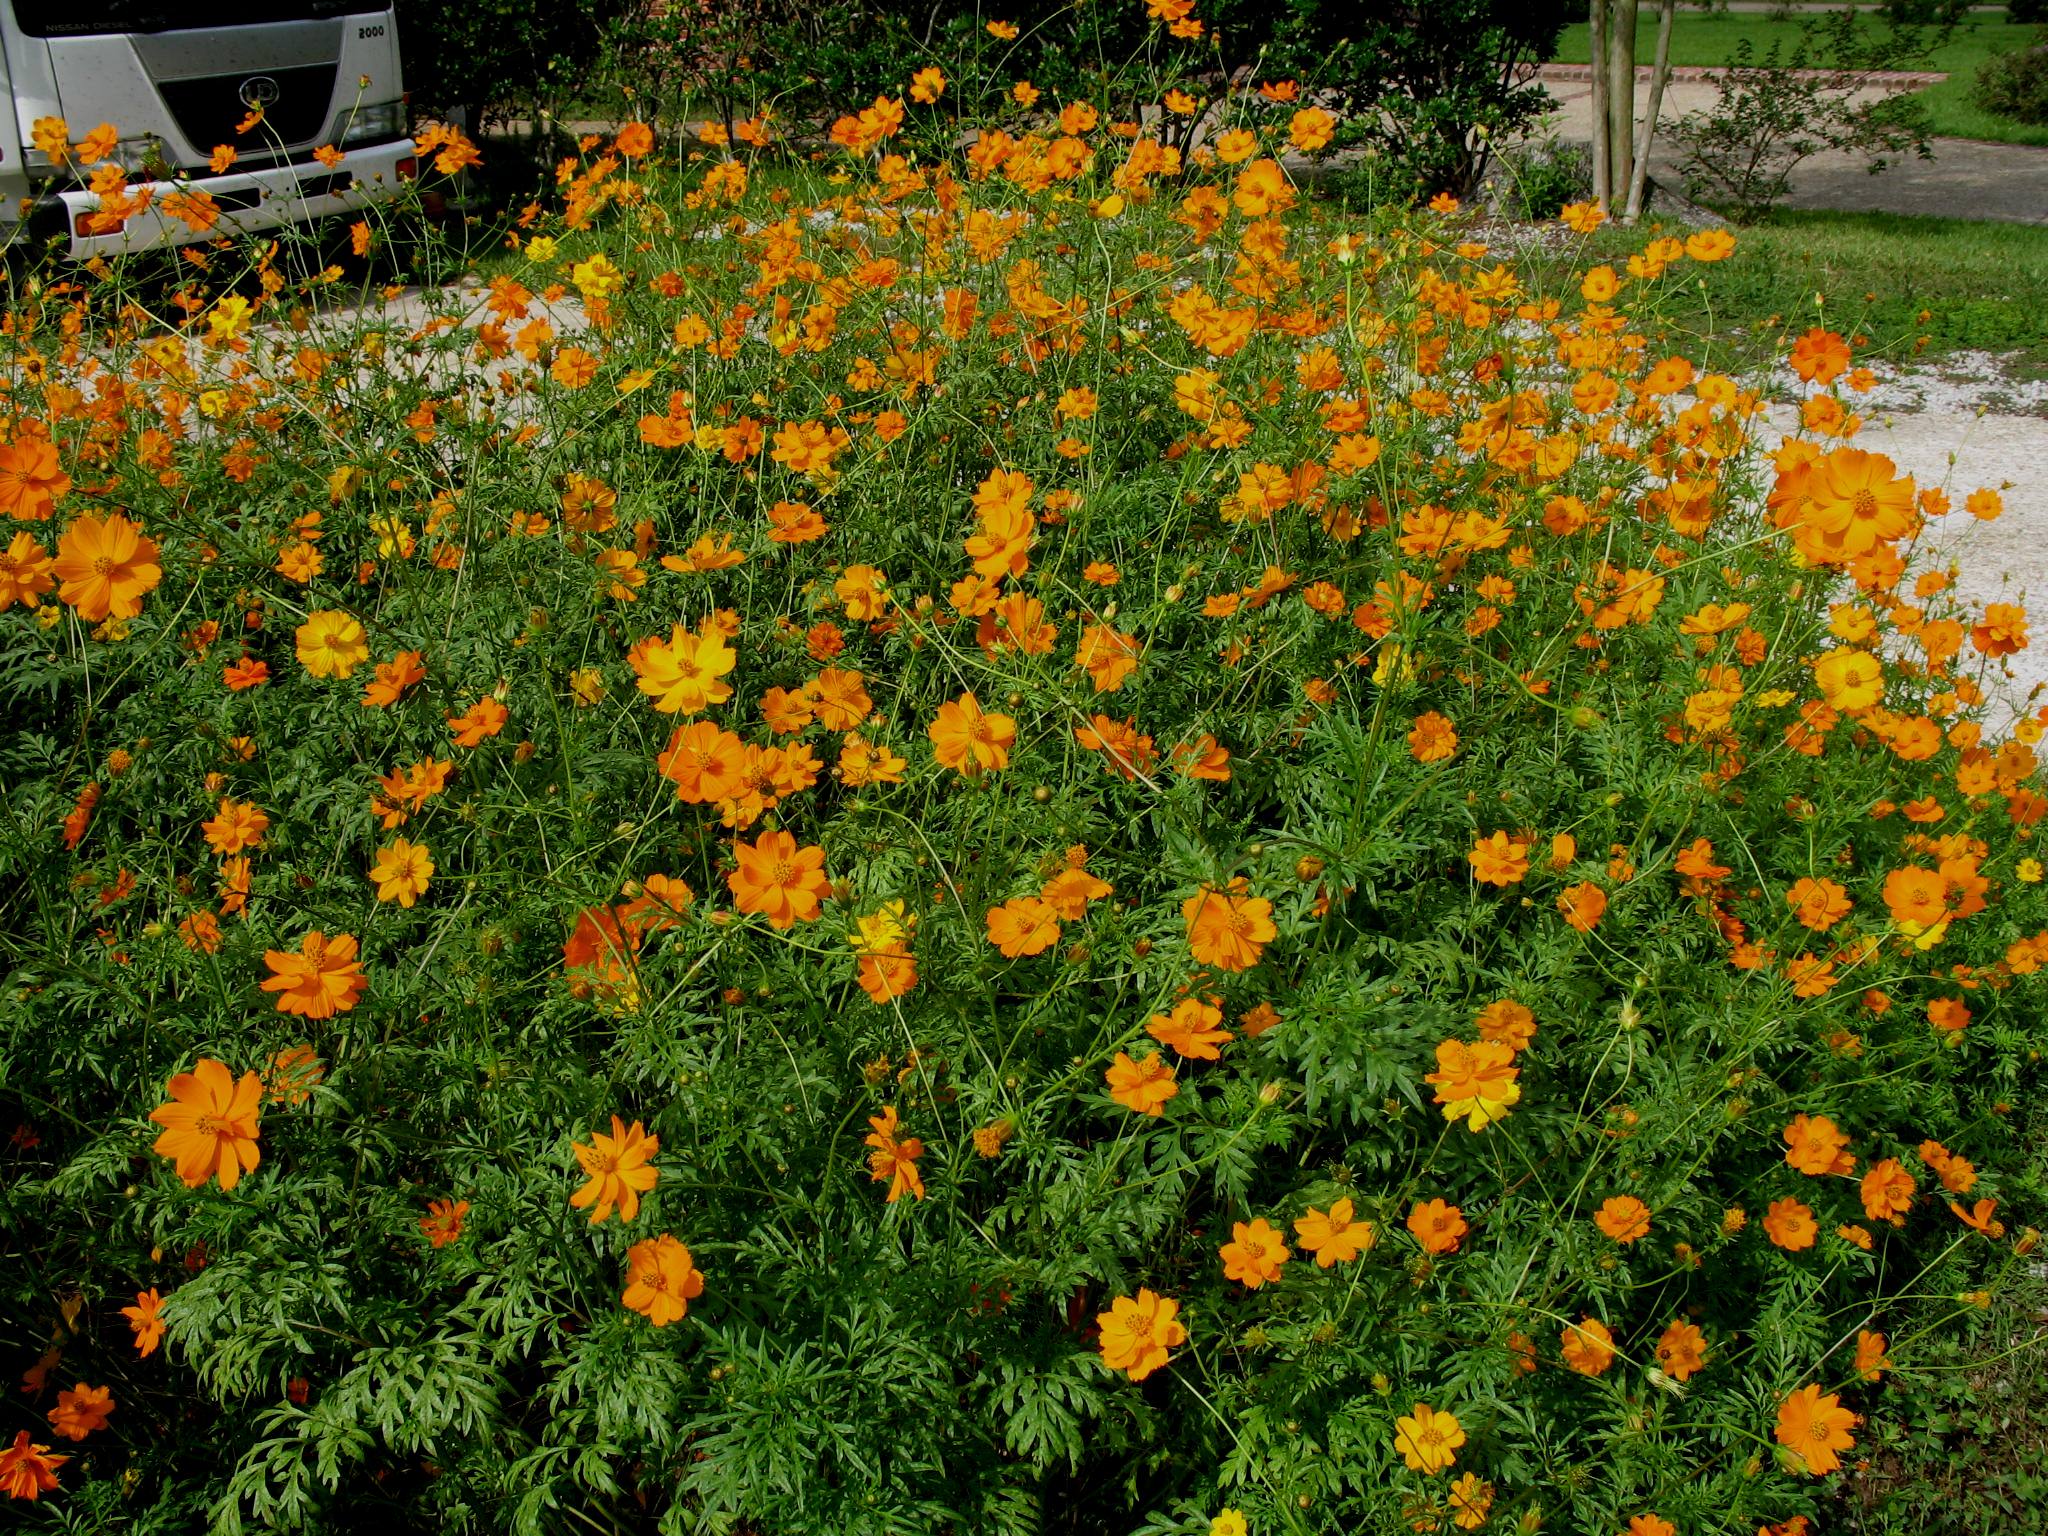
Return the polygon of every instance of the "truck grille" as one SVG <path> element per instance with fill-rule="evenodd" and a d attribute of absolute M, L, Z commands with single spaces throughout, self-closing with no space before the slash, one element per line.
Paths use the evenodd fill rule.
<path fill-rule="evenodd" d="M 183 135 L 203 155 L 219 144 L 231 144 L 254 157 L 280 140 L 287 148 L 310 145 L 328 127 L 338 65 L 331 63 L 223 75 L 158 81 L 157 87 Z M 242 93 L 252 78 L 275 82 L 276 98 L 267 106 L 264 123 L 244 136 L 235 132 L 249 110 Z"/>

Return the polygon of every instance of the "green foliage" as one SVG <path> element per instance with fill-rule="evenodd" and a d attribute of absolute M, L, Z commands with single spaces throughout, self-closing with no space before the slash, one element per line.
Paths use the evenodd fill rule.
<path fill-rule="evenodd" d="M 478 132 L 488 117 L 532 117 L 544 108 L 558 107 L 576 94 L 613 18 L 623 9 L 624 0 L 580 0 L 573 4 L 532 5 L 518 0 L 398 0 L 397 19 L 404 77 L 415 115 L 441 116 L 457 110 L 465 111 L 470 132 Z"/>
<path fill-rule="evenodd" d="M 2029 125 L 2048 125 L 2048 38 L 2032 47 L 1993 56 L 1979 69 L 1973 98 L 1984 110 Z"/>

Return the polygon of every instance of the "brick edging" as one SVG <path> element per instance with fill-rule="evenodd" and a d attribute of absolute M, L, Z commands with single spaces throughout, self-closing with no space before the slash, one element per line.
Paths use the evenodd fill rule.
<path fill-rule="evenodd" d="M 1945 72 L 1913 71 L 1873 71 L 1860 76 L 1866 86 L 1906 89 L 1917 89 L 1943 82 L 1949 77 Z M 1533 79 L 1562 83 L 1591 82 L 1593 71 L 1590 65 L 1552 63 L 1533 70 Z M 1714 82 L 1726 76 L 1726 68 L 1710 66 L 1673 66 L 1668 79 L 1681 82 Z M 1843 72 L 1820 70 L 1799 70 L 1790 72 L 1797 78 L 1814 79 L 1832 78 Z M 1635 73 L 1638 80 L 1647 81 L 1653 73 L 1651 66 L 1637 65 Z"/>

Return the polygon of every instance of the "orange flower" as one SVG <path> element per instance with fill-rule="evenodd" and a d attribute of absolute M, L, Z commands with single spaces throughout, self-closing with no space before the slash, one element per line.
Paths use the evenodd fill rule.
<path fill-rule="evenodd" d="M 57 1468 L 69 1460 L 70 1456 L 49 1454 L 49 1445 L 31 1442 L 28 1431 L 17 1431 L 12 1447 L 0 1452 L 0 1491 L 14 1499 L 35 1500 L 41 1493 L 56 1491 L 58 1487 Z"/>
<path fill-rule="evenodd" d="M 1219 1251 L 1224 1263 L 1225 1278 L 1240 1282 L 1253 1291 L 1279 1280 L 1282 1268 L 1292 1258 L 1282 1233 L 1260 1217 L 1249 1223 L 1234 1223 L 1231 1242 L 1222 1246 Z"/>
<path fill-rule="evenodd" d="M 1234 1038 L 1230 1031 L 1221 1027 L 1222 1016 L 1220 1008 L 1193 997 L 1181 999 L 1170 1015 L 1151 1015 L 1146 1032 L 1185 1059 L 1220 1060 L 1220 1045 Z"/>
<path fill-rule="evenodd" d="M 1170 754 L 1176 770 L 1187 778 L 1217 782 L 1229 782 L 1232 774 L 1229 751 L 1218 743 L 1212 734 L 1204 733 L 1195 742 L 1176 745 Z"/>
<path fill-rule="evenodd" d="M 1896 924 L 1911 935 L 1935 927 L 1947 916 L 1947 883 L 1938 872 L 1914 865 L 1888 872 L 1883 889 L 1883 897 Z"/>
<path fill-rule="evenodd" d="M 1432 763 L 1447 760 L 1456 754 L 1459 739 L 1450 718 L 1431 710 L 1415 720 L 1407 737 L 1412 757 L 1419 763 Z"/>
<path fill-rule="evenodd" d="M 1707 1357 L 1704 1336 L 1696 1326 L 1684 1320 L 1675 1320 L 1665 1330 L 1654 1349 L 1660 1368 L 1675 1380 L 1683 1382 L 1704 1368 Z"/>
<path fill-rule="evenodd" d="M 1854 1448 L 1855 1441 L 1850 1429 L 1860 1421 L 1857 1415 L 1841 1407 L 1837 1394 L 1823 1394 L 1818 1386 L 1809 1385 L 1791 1394 L 1781 1406 L 1775 1429 L 1775 1439 L 1793 1453 L 1811 1475 L 1824 1475 L 1840 1468 L 1838 1452 Z"/>
<path fill-rule="evenodd" d="M 766 914 L 775 929 L 788 929 L 798 921 L 816 922 L 829 884 L 823 870 L 824 850 L 816 846 L 799 848 L 793 836 L 784 830 L 765 833 L 755 844 L 734 843 L 737 866 L 726 878 L 740 912 Z"/>
<path fill-rule="evenodd" d="M 1152 1117 L 1162 1116 L 1165 1104 L 1178 1094 L 1179 1090 L 1173 1068 L 1159 1052 L 1150 1053 L 1143 1061 L 1135 1061 L 1121 1049 L 1104 1076 L 1112 1097 L 1118 1103 L 1135 1112 Z"/>
<path fill-rule="evenodd" d="M 1788 362 L 1795 373 L 1808 382 L 1826 386 L 1847 369 L 1851 360 L 1851 350 L 1840 333 L 1813 326 L 1795 342 L 1789 353 Z"/>
<path fill-rule="evenodd" d="M 987 937 L 1006 957 L 1014 958 L 1042 953 L 1058 941 L 1060 934 L 1060 919 L 1054 908 L 1040 897 L 1014 898 L 986 912 Z"/>
<path fill-rule="evenodd" d="M 1600 921 L 1608 906 L 1608 896 L 1597 884 L 1587 881 L 1568 886 L 1556 899 L 1557 909 L 1569 926 L 1581 932 L 1590 932 Z"/>
<path fill-rule="evenodd" d="M 229 691 L 240 692 L 263 685 L 269 680 L 270 672 L 267 662 L 245 656 L 243 659 L 224 668 L 223 680 Z"/>
<path fill-rule="evenodd" d="M 56 1404 L 47 1415 L 55 1433 L 76 1442 L 84 1440 L 88 1435 L 104 1426 L 115 1405 L 109 1387 L 93 1387 L 80 1380 L 72 1389 L 60 1391 Z"/>
<path fill-rule="evenodd" d="M 1966 1194 L 1974 1187 L 1977 1175 L 1974 1166 L 1968 1158 L 1949 1152 L 1942 1144 L 1929 1140 L 1922 1142 L 1917 1150 L 1922 1161 L 1938 1175 L 1945 1189 L 1952 1193 Z"/>
<path fill-rule="evenodd" d="M 1562 1355 L 1567 1366 L 1577 1373 L 1596 1378 L 1609 1369 L 1615 1357 L 1614 1342 L 1610 1331 L 1604 1323 L 1590 1316 L 1582 1316 L 1580 1323 L 1566 1326 L 1561 1335 Z"/>
<path fill-rule="evenodd" d="M 141 613 L 143 596 L 158 586 L 162 577 L 157 545 L 142 536 L 138 526 L 116 512 L 102 519 L 89 515 L 76 516 L 62 534 L 53 569 L 59 581 L 59 599 L 76 608 L 81 618 L 91 621 L 134 618 Z"/>
<path fill-rule="evenodd" d="M 201 829 L 211 850 L 224 857 L 262 846 L 269 823 L 268 815 L 254 804 L 240 802 L 224 797 L 220 800 L 216 816 L 202 823 Z"/>
<path fill-rule="evenodd" d="M 66 494 L 73 482 L 63 470 L 55 446 L 45 438 L 24 437 L 0 448 L 0 511 L 19 521 L 44 521 L 50 519 L 54 501 Z"/>
<path fill-rule="evenodd" d="M 2004 1224 L 1992 1218 L 1998 1202 L 1988 1198 L 1982 1198 L 1976 1201 L 1972 1209 L 1966 1210 L 1957 1202 L 1949 1201 L 1949 1207 L 1954 1215 L 1967 1226 L 1991 1238 L 2001 1238 L 2006 1231 Z"/>
<path fill-rule="evenodd" d="M 1783 1134 L 1787 1147 L 1785 1163 L 1803 1173 L 1816 1177 L 1832 1174 L 1848 1174 L 1853 1170 L 1854 1160 L 1847 1155 L 1848 1138 L 1825 1116 L 1809 1116 L 1801 1112 L 1785 1129 Z"/>
<path fill-rule="evenodd" d="M 1512 838 L 1504 831 L 1497 831 L 1488 836 L 1477 840 L 1471 853 L 1467 856 L 1475 877 L 1479 881 L 1504 887 L 1520 882 L 1528 873 L 1528 844 Z"/>
<path fill-rule="evenodd" d="M 1269 901 L 1244 894 L 1238 881 L 1227 892 L 1206 888 L 1184 901 L 1182 907 L 1191 952 L 1199 963 L 1232 972 L 1244 972 L 1259 962 L 1264 946 L 1277 936 Z"/>
<path fill-rule="evenodd" d="M 1138 665 L 1138 648 L 1135 636 L 1118 632 L 1113 626 L 1098 623 L 1087 626 L 1083 631 L 1076 649 L 1075 665 L 1088 672 L 1097 693 L 1118 691 Z"/>
<path fill-rule="evenodd" d="M 1607 1199 L 1595 1216 L 1596 1223 L 1602 1232 L 1618 1244 L 1630 1244 L 1647 1235 L 1651 1225 L 1649 1208 L 1635 1196 L 1618 1196 Z"/>
<path fill-rule="evenodd" d="M 1041 888 L 1040 897 L 1050 905 L 1064 921 L 1080 921 L 1085 917 L 1088 904 L 1113 893 L 1113 886 L 1091 874 L 1081 863 L 1073 862 L 1076 852 L 1085 862 L 1085 848 L 1069 851 L 1069 866 L 1047 880 Z"/>
<path fill-rule="evenodd" d="M 1526 1006 L 1512 999 L 1502 999 L 1487 1005 L 1476 1016 L 1475 1025 L 1483 1040 L 1505 1044 L 1516 1052 L 1527 1049 L 1533 1040 L 1537 1028 L 1532 1013 Z"/>
<path fill-rule="evenodd" d="M 666 749 L 657 757 L 658 772 L 676 785 L 676 799 L 688 803 L 716 802 L 736 796 L 743 786 L 744 746 L 739 736 L 708 721 L 699 721 L 674 729 Z"/>
<path fill-rule="evenodd" d="M 1786 1198 L 1771 1203 L 1763 1223 L 1766 1234 L 1774 1244 L 1789 1251 L 1800 1251 L 1813 1246 L 1818 1234 L 1818 1227 L 1811 1209 L 1796 1199 Z"/>
<path fill-rule="evenodd" d="M 1804 497 L 1795 534 L 1801 554 L 1816 562 L 1842 563 L 1912 533 L 1917 521 L 1914 505 L 1915 487 L 1911 477 L 1898 477 L 1893 461 L 1882 455 L 1842 446 L 1805 467 L 1803 486 Z"/>
<path fill-rule="evenodd" d="M 421 653 L 414 651 L 402 651 L 389 662 L 379 664 L 374 668 L 373 679 L 366 687 L 362 700 L 364 707 L 387 708 L 396 703 L 407 690 L 424 679 L 425 673 Z"/>
<path fill-rule="evenodd" d="M 863 686 L 863 675 L 858 671 L 827 667 L 820 672 L 811 685 L 817 720 L 829 731 L 847 731 L 857 728 L 873 710 L 873 702 Z"/>
<path fill-rule="evenodd" d="M 938 763 L 971 777 L 983 771 L 999 771 L 1006 766 L 1017 734 L 1014 719 L 999 713 L 984 713 L 972 691 L 940 706 L 928 731 Z"/>
<path fill-rule="evenodd" d="M 418 1228 L 437 1250 L 460 1239 L 465 1217 L 471 1207 L 468 1201 L 433 1200 L 429 1204 L 428 1214 L 418 1219 Z"/>
<path fill-rule="evenodd" d="M 1447 1122 L 1465 1119 L 1469 1130 L 1476 1132 L 1506 1117 L 1521 1095 L 1514 1050 L 1506 1044 L 1486 1041 L 1469 1044 L 1451 1039 L 1436 1046 L 1437 1071 L 1426 1076 L 1425 1081 L 1434 1086 L 1434 1101 L 1442 1107 Z"/>
<path fill-rule="evenodd" d="M 1806 877 L 1796 882 L 1787 893 L 1787 902 L 1794 910 L 1794 916 L 1802 925 L 1815 931 L 1825 931 L 1850 912 L 1853 905 L 1843 887 L 1831 879 Z"/>
<path fill-rule="evenodd" d="M 32 534 L 16 531 L 5 550 L 0 550 L 0 611 L 17 603 L 32 609 L 39 608 L 41 596 L 54 588 L 53 562 L 42 544 Z"/>
<path fill-rule="evenodd" d="M 1960 998 L 1944 998 L 1931 999 L 1927 1007 L 1928 1019 L 1935 1029 L 1944 1033 L 1953 1034 L 1961 1031 L 1968 1025 L 1972 1016 L 1969 1008 Z"/>
<path fill-rule="evenodd" d="M 1897 1159 L 1885 1158 L 1872 1164 L 1861 1181 L 1860 1192 L 1866 1215 L 1873 1220 L 1888 1220 L 1895 1226 L 1902 1225 L 1916 1189 L 1916 1182 Z"/>
<path fill-rule="evenodd" d="M 1135 1298 L 1123 1296 L 1113 1299 L 1110 1311 L 1097 1314 L 1102 1359 L 1109 1369 L 1125 1373 L 1131 1381 L 1141 1381 L 1169 1362 L 1171 1350 L 1186 1341 L 1187 1329 L 1178 1320 L 1179 1302 L 1158 1296 L 1148 1288 L 1141 1288 Z"/>
<path fill-rule="evenodd" d="M 920 1138 L 897 1139 L 895 1132 L 899 1121 L 896 1106 L 886 1106 L 881 1116 L 869 1117 L 871 1131 L 864 1141 L 872 1149 L 868 1159 L 872 1180 L 890 1185 L 884 1202 L 893 1203 L 907 1191 L 919 1202 L 925 1198 L 926 1190 L 916 1163 L 925 1150 Z"/>
<path fill-rule="evenodd" d="M 623 1306 L 646 1315 L 655 1327 L 664 1327 L 686 1316 L 688 1301 L 700 1296 L 704 1287 L 703 1273 L 695 1268 L 689 1249 L 672 1235 L 666 1234 L 631 1245 L 627 1254 L 627 1286 L 622 1296 Z"/>
<path fill-rule="evenodd" d="M 1318 1268 L 1329 1268 L 1356 1258 L 1373 1247 L 1377 1240 L 1377 1228 L 1370 1221 L 1356 1221 L 1354 1202 L 1349 1197 L 1337 1199 L 1326 1213 L 1312 1206 L 1294 1224 L 1300 1248 L 1314 1256 Z"/>
<path fill-rule="evenodd" d="M 267 1103 L 295 1108 L 307 1101 L 324 1079 L 324 1065 L 309 1041 L 278 1050 L 273 1056 L 265 1076 L 265 1099 Z"/>
<path fill-rule="evenodd" d="M 123 1316 L 127 1318 L 134 1334 L 139 1357 L 145 1358 L 156 1350 L 165 1332 L 165 1327 L 160 1314 L 163 1299 L 153 1286 L 149 1291 L 137 1292 L 134 1306 L 120 1309 Z"/>
<path fill-rule="evenodd" d="M 1414 1204 L 1407 1220 L 1408 1228 L 1428 1254 L 1441 1254 L 1455 1252 L 1469 1229 L 1459 1207 L 1445 1204 L 1440 1198 Z"/>
<path fill-rule="evenodd" d="M 357 959 L 358 942 L 351 934 L 337 934 L 331 939 L 316 929 L 303 936 L 298 953 L 266 950 L 265 963 L 274 974 L 261 983 L 262 990 L 278 993 L 276 1011 L 322 1020 L 351 1010 L 369 985 Z"/>
<path fill-rule="evenodd" d="M 1859 1330 L 1855 1359 L 1855 1370 L 1866 1383 L 1879 1380 L 1883 1372 L 1894 1368 L 1886 1353 L 1887 1341 L 1884 1333 Z"/>
<path fill-rule="evenodd" d="M 592 1133 L 590 1144 L 573 1144 L 572 1150 L 588 1181 L 571 1196 L 570 1203 L 576 1210 L 595 1206 L 589 1221 L 595 1226 L 608 1218 L 616 1207 L 622 1222 L 631 1222 L 637 1217 L 641 1194 L 654 1188 L 660 1173 L 651 1163 L 660 1146 L 658 1137 L 647 1135 L 638 1118 L 628 1127 L 619 1115 L 612 1114 L 612 1134 Z"/>
<path fill-rule="evenodd" d="M 152 1110 L 148 1118 L 164 1127 L 152 1150 L 174 1162 L 178 1175 L 188 1188 L 195 1188 L 217 1175 L 223 1191 L 232 1191 L 245 1172 L 253 1171 L 260 1163 L 259 1130 L 262 1084 L 259 1074 L 249 1070 L 237 1081 L 228 1067 L 215 1059 L 201 1058 L 192 1072 L 174 1075 L 166 1088 L 171 1101 Z"/>

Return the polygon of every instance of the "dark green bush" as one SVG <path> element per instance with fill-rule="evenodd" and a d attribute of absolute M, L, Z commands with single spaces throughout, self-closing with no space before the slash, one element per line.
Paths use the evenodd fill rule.
<path fill-rule="evenodd" d="M 2048 124 L 2048 40 L 2027 49 L 1995 55 L 1980 66 L 1973 93 L 1976 103 L 1986 111 L 2026 124 Z"/>
<path fill-rule="evenodd" d="M 514 0 L 398 0 L 398 19 L 404 76 L 415 116 L 464 112 L 473 128 L 490 115 L 521 116 L 575 94 L 584 70 L 597 55 L 604 32 L 623 8 L 619 0 L 580 0 L 575 4 L 530 5 Z"/>

